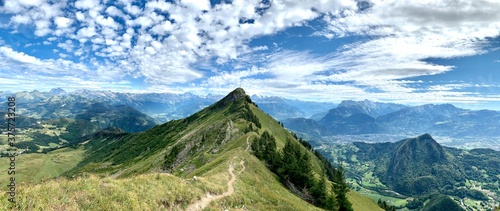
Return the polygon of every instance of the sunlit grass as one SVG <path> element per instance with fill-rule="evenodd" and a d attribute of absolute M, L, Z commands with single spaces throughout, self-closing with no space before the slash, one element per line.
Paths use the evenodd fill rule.
<path fill-rule="evenodd" d="M 253 113 L 258 116 L 263 128 L 255 132 L 243 133 L 248 126 L 248 122 L 220 112 L 202 121 L 195 121 L 184 127 L 172 124 L 172 128 L 163 130 L 162 125 L 140 135 L 134 135 L 127 140 L 138 144 L 130 146 L 134 149 L 122 149 L 125 154 L 137 149 L 144 153 L 137 156 L 122 156 L 125 162 L 112 165 L 112 161 L 106 159 L 89 162 L 76 172 L 77 177 L 69 179 L 63 178 L 48 180 L 38 184 L 32 183 L 18 184 L 17 205 L 13 210 L 182 210 L 205 197 L 207 193 L 214 195 L 220 195 L 228 191 L 227 183 L 231 177 L 228 171 L 230 165 L 234 165 L 233 173 L 237 176 L 234 182 L 234 194 L 223 197 L 209 203 L 205 210 L 244 210 L 321 210 L 296 196 L 283 186 L 275 174 L 270 171 L 263 162 L 252 155 L 251 149 L 247 151 L 247 137 L 250 142 L 265 130 L 270 131 L 276 138 L 279 151 L 283 146 L 288 138 L 292 139 L 292 135 L 280 127 L 279 123 L 251 105 Z M 183 141 L 188 142 L 200 140 L 203 135 L 214 134 L 219 141 L 218 132 L 225 138 L 228 122 L 232 120 L 231 137 L 216 153 L 210 151 L 217 141 L 209 140 L 200 147 L 201 151 L 193 151 L 182 164 L 174 169 L 174 175 L 163 173 L 161 167 L 166 154 L 174 144 L 162 144 L 163 148 L 158 147 L 153 155 L 144 156 L 150 149 L 140 148 L 145 144 Z M 45 172 L 56 177 L 63 171 L 49 172 L 50 168 L 70 165 L 63 162 L 73 155 L 76 161 L 81 160 L 74 152 L 61 150 L 37 157 L 32 154 L 33 162 L 40 166 L 37 171 L 26 175 L 32 177 L 39 172 Z M 353 202 L 354 210 L 379 210 L 376 202 L 366 197 L 352 192 L 349 197 Z M 5 210 L 9 208 L 6 194 L 1 194 L 0 199 L 0 210 Z M 164 133 L 172 129 L 181 131 L 166 141 Z M 314 172 L 320 172 L 321 168 L 318 160 L 310 159 Z M 203 114 L 197 119 L 203 119 Z M 242 160 L 245 167 L 243 171 Z"/>
<path fill-rule="evenodd" d="M 85 176 L 74 179 L 69 179 L 61 178 L 48 181 L 41 184 L 27 184 L 18 186 L 17 199 L 17 205 L 13 210 L 156 210 L 160 208 L 181 209 L 204 195 L 205 191 L 209 191 L 207 185 L 200 181 L 189 181 L 167 174 L 154 173 L 136 176 L 125 179 L 114 179 L 92 175 Z M 3 210 L 9 209 L 9 204 L 5 194 L 0 195 L 1 204 L 0 209 Z"/>
<path fill-rule="evenodd" d="M 29 154 L 24 154 L 17 156 L 15 161 L 16 173 L 16 180 L 17 184 L 24 182 L 39 182 L 45 179 L 56 177 L 71 169 L 76 166 L 83 156 L 84 150 L 82 149 L 63 148 L 58 150 L 53 151 L 46 154 L 37 153 Z M 8 175 L 6 171 L 0 174 L 0 183 L 1 187 L 6 187 L 8 181 L 11 175 Z M 8 157 L 0 158 L 0 169 L 4 170 L 8 169 L 10 162 Z"/>

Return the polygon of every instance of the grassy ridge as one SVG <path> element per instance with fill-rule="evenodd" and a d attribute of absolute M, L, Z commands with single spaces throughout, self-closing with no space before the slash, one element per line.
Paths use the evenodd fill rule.
<path fill-rule="evenodd" d="M 212 169 L 203 174 L 203 177 L 211 181 L 216 181 L 220 184 L 228 180 L 227 167 L 230 163 L 237 164 L 244 160 L 245 170 L 238 174 L 235 184 L 235 194 L 223 198 L 216 203 L 211 203 L 207 208 L 211 210 L 218 210 L 226 208 L 236 207 L 241 208 L 243 205 L 250 210 L 321 210 L 313 206 L 302 200 L 283 187 L 276 176 L 268 170 L 264 163 L 260 161 L 249 152 L 241 148 L 235 148 L 222 155 L 208 164 Z M 244 168 L 240 165 L 236 165 L 235 172 L 238 172 Z M 246 144 L 246 139 L 240 138 L 237 142 Z M 192 174 L 197 174 L 197 171 Z"/>
<path fill-rule="evenodd" d="M 235 148 L 220 156 L 209 164 L 212 168 L 194 181 L 191 176 L 184 179 L 168 174 L 153 173 L 135 176 L 124 179 L 113 179 L 109 177 L 84 174 L 84 176 L 74 179 L 57 179 L 38 184 L 24 184 L 18 187 L 18 210 L 60 209 L 65 210 L 77 210 L 81 209 L 96 210 L 156 210 L 160 208 L 179 210 L 185 209 L 188 205 L 203 197 L 205 193 L 220 194 L 226 190 L 226 182 L 230 179 L 226 169 L 231 163 L 236 164 L 243 160 L 246 169 L 239 174 L 235 183 L 235 194 L 223 198 L 211 204 L 206 208 L 211 210 L 244 206 L 250 210 L 320 210 L 295 196 L 280 184 L 274 174 L 268 171 L 265 165 L 243 148 Z M 239 172 L 243 168 L 240 164 L 235 167 L 235 172 Z M 6 195 L 1 195 L 0 200 L 6 202 Z M 6 209 L 7 204 L 3 203 L 0 209 Z M 246 138 L 237 141 L 246 144 Z"/>
<path fill-rule="evenodd" d="M 18 187 L 18 198 L 20 206 L 17 210 L 61 209 L 66 210 L 93 209 L 110 210 L 124 209 L 135 210 L 155 210 L 165 206 L 164 202 L 178 201 L 176 205 L 168 204 L 169 209 L 180 210 L 203 196 L 204 192 L 211 192 L 215 194 L 221 194 L 225 189 L 225 183 L 229 177 L 227 170 L 228 163 L 237 163 L 241 160 L 245 161 L 245 171 L 238 175 L 235 184 L 235 194 L 224 198 L 220 200 L 224 207 L 246 207 L 251 210 L 319 210 L 295 196 L 280 184 L 275 175 L 268 171 L 264 164 L 244 149 L 246 144 L 246 136 L 236 139 L 233 144 L 239 146 L 222 155 L 210 165 L 212 169 L 206 172 L 203 177 L 198 177 L 198 182 L 183 179 L 167 174 L 147 174 L 124 179 L 112 179 L 108 177 L 91 175 L 71 180 L 65 179 L 50 180 L 40 184 L 23 184 Z M 355 210 L 379 210 L 375 202 L 354 192 L 350 192 L 349 196 Z M 66 156 L 82 152 L 63 149 L 46 154 L 33 154 L 50 158 L 62 155 Z M 6 195 L 0 195 L 0 210 L 7 210 Z M 214 210 L 222 207 L 216 203 L 212 203 L 206 208 Z M 242 167 L 238 165 L 235 171 L 240 171 Z M 37 173 L 36 169 L 32 169 L 32 173 Z M 186 178 L 192 178 L 191 174 Z M 198 171 L 192 174 L 197 175 Z M 41 156 L 38 160 L 43 160 Z"/>
<path fill-rule="evenodd" d="M 31 182 L 35 183 L 50 178 L 54 178 L 75 167 L 79 161 L 83 158 L 84 150 L 81 148 L 77 149 L 67 148 L 56 150 L 46 154 L 40 154 L 36 153 L 32 154 L 23 154 L 16 157 L 16 183 L 19 184 L 23 182 Z M 8 157 L 0 158 L 0 169 L 2 169 L 2 173 L 0 175 L 0 184 L 3 189 L 8 183 L 10 177 L 7 173 L 6 169 L 8 169 L 10 162 Z"/>
<path fill-rule="evenodd" d="M 211 210 L 231 209 L 245 207 L 250 210 L 320 210 L 295 195 L 282 185 L 277 176 L 270 171 L 263 162 L 259 160 L 247 148 L 247 144 L 266 130 L 275 136 L 278 150 L 282 149 L 287 139 L 296 141 L 292 134 L 280 126 L 278 122 L 252 104 L 249 108 L 258 120 L 249 121 L 244 118 L 247 113 L 244 100 L 238 100 L 242 90 L 236 91 L 217 103 L 185 119 L 172 121 L 141 133 L 95 137 L 84 145 L 88 153 L 78 167 L 69 173 L 75 179 L 59 179 L 47 181 L 40 184 L 21 184 L 18 189 L 19 210 L 38 210 L 42 209 L 57 210 L 155 210 L 163 208 L 171 210 L 182 210 L 201 199 L 208 193 L 212 195 L 221 195 L 228 190 L 228 181 L 233 178 L 229 172 L 234 172 L 236 179 L 234 183 L 234 193 L 211 202 L 206 209 Z M 355 210 L 379 210 L 375 201 L 352 192 L 349 196 Z M 322 170 L 321 162 L 311 152 L 303 148 L 311 156 L 310 163 L 316 177 Z M 173 156 L 175 162 L 169 162 L 169 166 L 165 166 L 165 161 L 175 146 L 179 146 L 180 151 Z M 263 126 L 259 129 L 248 132 L 249 125 L 256 122 Z M 170 169 L 173 174 L 155 173 Z M 6 202 L 6 195 L 1 195 L 0 200 Z M 234 171 L 230 171 L 230 165 L 234 166 Z"/>

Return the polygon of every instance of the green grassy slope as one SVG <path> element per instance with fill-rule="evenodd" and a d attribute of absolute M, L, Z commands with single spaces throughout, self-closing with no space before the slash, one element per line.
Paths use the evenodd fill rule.
<path fill-rule="evenodd" d="M 195 201 L 197 197 L 201 197 L 206 190 L 209 190 L 210 183 L 205 181 L 194 182 L 181 179 L 170 174 L 146 174 L 125 179 L 112 179 L 108 177 L 99 177 L 93 175 L 70 180 L 64 178 L 52 180 L 36 185 L 21 185 L 18 189 L 17 206 L 13 207 L 7 201 L 5 194 L 0 195 L 0 210 L 35 210 L 156 210 L 167 207 L 176 210 L 180 210 L 191 202 Z"/>
<path fill-rule="evenodd" d="M 348 198 L 350 202 L 351 202 L 353 206 L 352 206 L 355 211 L 367 211 L 384 210 L 380 208 L 375 201 L 354 191 L 351 190 L 348 194 Z"/>
<path fill-rule="evenodd" d="M 255 129 L 256 125 L 249 120 L 244 91 L 237 89 L 217 103 L 185 119 L 173 121 L 136 134 L 102 134 L 94 137 L 85 144 L 85 148 L 88 152 L 82 162 L 66 175 L 77 178 L 55 180 L 35 185 L 23 185 L 19 187 L 19 198 L 23 200 L 20 204 L 19 210 L 46 208 L 70 210 L 86 209 L 97 210 L 135 209 L 148 210 L 157 210 L 162 208 L 182 210 L 194 205 L 205 204 L 208 210 L 232 209 L 267 210 L 320 210 L 292 193 L 281 184 L 276 175 L 271 172 L 262 161 L 258 160 L 252 153 L 249 144 L 264 131 L 268 131 L 276 137 L 278 149 L 283 147 L 287 139 L 296 141 L 294 137 L 274 120 L 252 104 L 247 104 L 263 127 L 253 131 L 248 130 L 250 124 Z M 352 192 L 348 198 L 352 200 L 355 210 L 378 210 L 376 203 L 372 200 Z M 318 175 L 322 168 L 319 160 L 310 151 L 312 170 Z M 158 173 L 167 171 L 173 174 Z M 0 199 L 6 201 L 3 194 Z M 205 197 L 208 193 L 213 197 Z M 215 197 L 214 201 L 207 200 Z"/>
<path fill-rule="evenodd" d="M 16 166 L 16 180 L 17 184 L 24 182 L 28 182 L 35 183 L 47 179 L 56 177 L 73 168 L 77 165 L 78 162 L 82 160 L 84 152 L 82 148 L 77 149 L 67 148 L 57 150 L 44 154 L 40 154 L 36 153 L 32 154 L 24 154 L 17 156 L 15 162 Z M 0 186 L 5 188 L 11 176 L 7 174 L 7 170 L 10 164 L 9 157 L 4 157 L 0 159 L 0 169 L 2 169 L 2 173 L 0 175 Z"/>

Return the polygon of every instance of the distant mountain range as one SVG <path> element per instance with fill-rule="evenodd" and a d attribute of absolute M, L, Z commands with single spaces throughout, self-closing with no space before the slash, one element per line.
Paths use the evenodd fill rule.
<path fill-rule="evenodd" d="M 61 167 L 61 161 L 71 154 L 79 161 L 73 165 L 63 174 L 66 178 L 60 177 L 56 180 L 45 180 L 37 184 L 28 185 L 20 184 L 18 198 L 19 210 L 37 210 L 58 207 L 66 203 L 64 209 L 71 210 L 89 209 L 96 210 L 224 210 L 232 209 L 249 210 L 381 210 L 373 200 L 348 189 L 341 168 L 334 168 L 327 159 L 305 142 L 298 139 L 284 128 L 274 119 L 260 110 L 242 88 L 238 88 L 215 103 L 185 118 L 164 123 L 139 133 L 127 133 L 120 129 L 112 127 L 85 135 L 80 141 L 71 142 L 70 147 L 37 155 L 46 160 L 56 160 L 50 170 Z M 106 114 L 106 104 L 101 102 L 94 104 L 77 118 L 88 119 L 96 118 L 94 114 Z M 75 200 L 71 203 L 60 197 L 53 197 L 47 200 L 53 187 L 63 190 L 66 198 L 77 199 L 87 196 L 93 200 Z M 29 171 L 36 167 L 32 162 L 24 162 L 15 167 Z M 6 200 L 7 194 L 0 194 L 0 200 Z M 51 158 L 56 153 L 65 155 Z M 32 155 L 21 155 L 20 160 Z M 42 203 L 28 203 L 27 199 L 34 201 Z M 81 156 L 73 155 L 80 152 Z"/>
<path fill-rule="evenodd" d="M 99 128 L 114 127 L 118 127 L 128 132 L 137 132 L 146 130 L 158 124 L 159 122 L 147 115 L 128 105 L 116 104 L 103 100 L 87 98 L 87 96 L 76 93 L 68 93 L 61 89 L 54 89 L 49 92 L 39 92 L 39 91 L 11 93 L 3 93 L 3 100 L 7 95 L 16 97 L 16 116 L 18 116 L 17 127 L 25 128 L 36 127 L 44 121 L 51 121 L 66 118 L 84 121 L 86 125 L 93 125 Z"/>
<path fill-rule="evenodd" d="M 250 98 L 258 105 L 260 109 L 272 116 L 279 121 L 292 118 L 302 118 L 306 117 L 308 118 L 319 113 L 326 111 L 335 105 L 334 103 L 304 101 L 288 99 L 280 97 L 266 96 L 262 96 L 254 95 Z"/>
<path fill-rule="evenodd" d="M 435 136 L 446 136 L 455 138 L 466 137 L 480 137 L 484 138 L 500 136 L 500 112 L 489 110 L 469 110 L 458 108 L 450 104 L 409 106 L 399 104 L 374 102 L 366 100 L 362 101 L 345 100 L 336 106 L 332 103 L 292 100 L 280 97 L 253 95 L 252 99 L 263 111 L 283 123 L 289 129 L 317 137 L 340 135 L 381 134 L 399 134 L 406 137 L 424 133 L 429 133 Z M 112 110 L 120 106 L 127 106 L 136 111 L 130 113 L 137 117 L 142 112 L 141 121 L 148 125 L 165 122 L 186 117 L 214 103 L 223 96 L 209 95 L 203 97 L 189 93 L 180 94 L 164 93 L 120 93 L 108 91 L 100 91 L 80 90 L 68 92 L 60 88 L 55 88 L 48 92 L 37 91 L 12 93 L 8 92 L 0 92 L 2 99 L 14 94 L 17 99 L 19 112 L 22 116 L 41 119 L 52 119 L 62 117 L 76 117 L 76 115 L 89 115 L 84 113 L 95 103 L 99 103 Z M 104 121 L 101 126 L 113 124 Z M 129 132 L 144 130 L 140 128 Z M 152 118 L 157 122 L 153 124 Z"/>
<path fill-rule="evenodd" d="M 333 168 L 328 161 L 344 166 L 351 188 L 379 200 L 378 207 L 388 203 L 413 210 L 461 210 L 465 208 L 492 208 L 499 194 L 498 190 L 500 153 L 490 149 L 464 150 L 440 146 L 428 133 L 460 135 L 498 136 L 499 112 L 486 110 L 474 111 L 461 109 L 449 104 L 413 106 L 366 101 L 344 101 L 334 108 L 332 104 L 294 100 L 277 97 L 249 96 L 239 88 L 224 97 L 212 95 L 202 97 L 191 94 L 136 94 L 81 90 L 71 93 L 58 88 L 45 93 L 37 91 L 13 93 L 0 92 L 0 97 L 15 95 L 21 125 L 39 125 L 38 133 L 27 131 L 26 148 L 43 147 L 35 152 L 62 153 L 53 143 L 61 142 L 60 146 L 72 146 L 65 152 L 86 151 L 65 175 L 78 179 L 40 183 L 38 187 L 76 187 L 84 188 L 68 193 L 74 195 L 89 194 L 93 191 L 119 187 L 114 193 L 130 192 L 129 188 L 141 186 L 147 182 L 159 182 L 140 191 L 159 188 L 174 195 L 149 196 L 155 199 L 146 202 L 148 209 L 158 208 L 191 210 L 191 208 L 223 209 L 236 205 L 254 210 L 314 210 L 327 207 L 336 208 L 348 199 L 337 197 L 348 192 L 354 210 L 379 210 L 374 201 L 347 189 L 342 172 L 344 167 Z M 285 130 L 280 123 L 291 129 L 319 137 L 334 135 L 401 133 L 405 134 L 425 132 L 426 134 L 392 143 L 388 142 L 375 144 L 358 142 L 344 145 L 323 144 L 316 149 L 308 142 Z M 122 209 L 142 196 L 131 194 L 107 198 L 103 204 L 77 204 L 73 209 L 84 207 L 98 209 L 113 204 L 113 209 Z M 43 188 L 33 188 L 22 194 L 35 193 L 20 199 L 44 196 Z M 58 206 L 61 201 L 50 201 L 50 206 Z M 116 181 L 127 181 L 128 185 L 117 185 Z M 79 181 L 89 185 L 76 185 Z M 220 200 L 209 205 L 210 200 Z M 223 196 L 230 200 L 227 205 Z M 21 202 L 27 206 L 31 203 Z"/>
<path fill-rule="evenodd" d="M 79 107 L 90 102 L 104 103 L 110 105 L 126 105 L 131 107 L 154 118 L 158 122 L 165 122 L 186 117 L 214 103 L 223 96 L 210 94 L 202 97 L 191 93 L 178 94 L 168 93 L 124 93 L 105 91 L 78 90 L 71 92 L 67 92 L 60 88 L 55 88 L 48 92 L 33 91 L 29 92 L 25 91 L 16 93 L 6 92 L 0 92 L 0 99 L 4 99 L 8 96 L 14 95 L 17 99 L 21 113 L 30 116 L 40 118 L 51 118 L 68 115 L 75 114 L 80 112 Z M 253 101 L 257 103 L 262 110 L 278 120 L 301 117 L 310 117 L 315 114 L 326 111 L 335 105 L 333 103 L 313 102 L 287 99 L 279 97 L 252 95 Z M 73 106 L 71 111 L 62 108 L 74 104 L 78 104 Z M 52 112 L 43 112 L 44 109 L 50 110 Z M 35 110 L 36 105 L 43 108 L 36 108 Z"/>
<path fill-rule="evenodd" d="M 58 88 L 47 92 L 34 91 L 28 92 L 26 91 L 14 93 L 22 113 L 29 113 L 30 116 L 41 118 L 53 118 L 56 116 L 65 116 L 79 113 L 85 104 L 98 103 L 103 103 L 111 106 L 124 105 L 131 107 L 154 118 L 159 122 L 163 122 L 188 116 L 216 101 L 221 96 L 210 95 L 203 98 L 189 93 L 185 94 L 157 93 L 134 94 L 128 93 L 121 93 L 106 91 L 77 90 L 73 92 L 67 92 L 62 89 Z M 41 108 L 35 109 L 36 105 L 56 112 L 43 113 Z M 0 92 L 2 99 L 12 95 L 12 93 L 4 93 Z M 70 113 L 57 112 L 57 109 L 69 111 Z M 66 106 L 70 106 L 72 110 L 63 109 Z"/>
<path fill-rule="evenodd" d="M 348 177 L 353 179 L 353 187 L 359 191 L 365 189 L 372 190 L 386 196 L 404 199 L 415 198 L 407 203 L 407 208 L 415 209 L 424 205 L 429 194 L 438 193 L 450 196 L 457 201 L 472 200 L 482 202 L 477 205 L 473 203 L 463 204 L 463 207 L 476 210 L 490 210 L 500 198 L 500 190 L 498 185 L 500 170 L 498 163 L 500 163 L 500 152 L 490 149 L 479 149 L 465 150 L 441 146 L 429 133 L 413 138 L 409 138 L 395 142 L 375 143 L 354 142 L 349 144 L 327 146 L 322 148 L 322 152 L 335 162 L 344 163 Z"/>
<path fill-rule="evenodd" d="M 334 108 L 330 110 L 320 118 L 317 114 L 314 119 L 295 118 L 289 119 L 283 121 L 286 127 L 292 130 L 309 134 L 315 136 L 346 135 L 361 134 L 403 134 L 410 135 L 426 133 L 430 133 L 434 135 L 456 137 L 465 136 L 500 137 L 500 112 L 489 110 L 469 110 L 458 108 L 450 104 L 429 104 L 409 107 L 404 105 L 374 102 L 366 101 L 344 101 Z"/>

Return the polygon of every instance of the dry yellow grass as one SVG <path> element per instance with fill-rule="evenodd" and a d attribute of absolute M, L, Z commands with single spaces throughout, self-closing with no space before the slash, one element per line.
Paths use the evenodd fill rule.
<path fill-rule="evenodd" d="M 136 176 L 125 179 L 112 179 L 108 177 L 101 177 L 93 175 L 89 175 L 74 179 L 69 179 L 61 178 L 52 180 L 39 184 L 25 184 L 18 186 L 17 198 L 17 206 L 13 207 L 7 200 L 6 194 L 0 195 L 0 210 L 7 210 L 12 208 L 14 210 L 157 210 L 161 208 L 166 208 L 176 210 L 181 210 L 191 203 L 197 200 L 214 185 L 203 181 L 189 181 L 167 174 L 154 173 Z"/>

